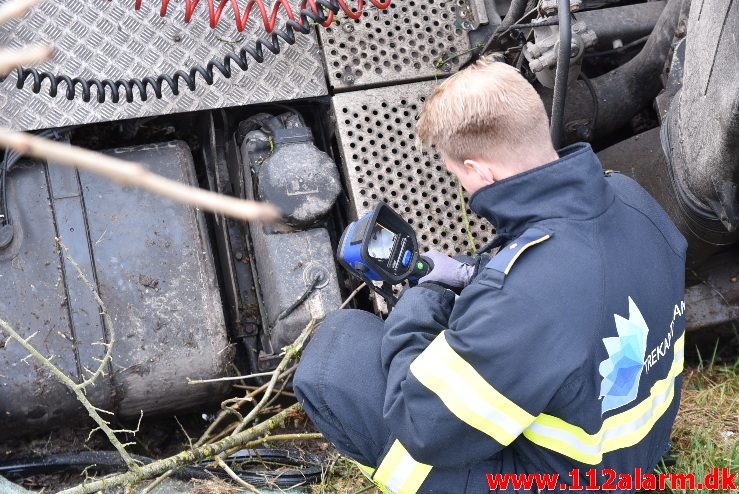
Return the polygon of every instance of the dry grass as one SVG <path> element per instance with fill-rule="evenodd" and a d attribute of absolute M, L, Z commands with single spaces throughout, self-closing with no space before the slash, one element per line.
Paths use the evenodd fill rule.
<path fill-rule="evenodd" d="M 342 456 L 338 452 L 334 452 L 324 473 L 322 484 L 312 486 L 311 494 L 380 494 L 380 491 L 361 472 L 351 461 Z"/>
<path fill-rule="evenodd" d="M 671 473 L 695 473 L 697 478 L 701 479 L 715 467 L 728 468 L 733 472 L 739 472 L 739 361 L 732 365 L 711 365 L 686 370 L 680 409 L 673 431 L 673 436 L 675 464 L 668 467 L 661 467 L 660 471 Z"/>
<path fill-rule="evenodd" d="M 238 494 L 239 490 L 231 484 L 222 480 L 215 478 L 207 480 L 199 480 L 197 479 L 192 481 L 193 487 L 191 494 Z"/>

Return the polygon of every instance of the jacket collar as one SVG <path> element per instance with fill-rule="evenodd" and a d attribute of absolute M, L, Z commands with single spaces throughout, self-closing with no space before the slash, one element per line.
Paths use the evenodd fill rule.
<path fill-rule="evenodd" d="M 470 201 L 470 208 L 495 226 L 497 234 L 512 237 L 520 235 L 526 228 L 539 221 L 556 218 L 587 219 L 595 217 L 603 213 L 613 200 L 614 194 L 606 180 L 600 163 L 588 143 L 577 143 L 559 150 L 559 159 L 525 172 L 494 183 L 475 192 Z"/>

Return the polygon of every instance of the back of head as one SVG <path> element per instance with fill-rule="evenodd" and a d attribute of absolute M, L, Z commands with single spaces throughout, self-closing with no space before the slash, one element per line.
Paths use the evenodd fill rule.
<path fill-rule="evenodd" d="M 484 59 L 452 76 L 437 86 L 421 112 L 418 124 L 418 135 L 423 143 L 434 146 L 452 159 L 459 162 L 469 159 L 512 159 L 519 155 L 525 163 L 527 154 L 550 155 L 553 150 L 548 128 L 548 117 L 541 99 L 529 82 L 514 68 L 506 64 Z"/>

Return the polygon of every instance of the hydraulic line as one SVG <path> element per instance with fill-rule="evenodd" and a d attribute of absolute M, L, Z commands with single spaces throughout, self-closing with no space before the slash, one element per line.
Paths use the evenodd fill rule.
<path fill-rule="evenodd" d="M 258 38 L 237 52 L 226 54 L 222 60 L 214 58 L 205 65 L 196 65 L 187 70 L 179 70 L 172 74 L 118 80 L 93 78 L 87 79 L 21 67 L 16 69 L 18 89 L 23 89 L 28 81 L 32 81 L 32 91 L 37 94 L 41 92 L 44 81 L 48 81 L 48 94 L 52 97 L 58 97 L 60 84 L 64 83 L 66 87 L 65 95 L 68 100 L 74 100 L 80 93 L 83 101 L 88 102 L 92 100 L 92 89 L 96 88 L 97 102 L 102 103 L 109 97 L 113 103 L 119 102 L 121 88 L 125 93 L 125 100 L 129 103 L 134 102 L 134 93 L 136 89 L 142 102 L 147 101 L 150 89 L 158 100 L 163 96 L 162 90 L 166 83 L 175 96 L 179 94 L 181 81 L 190 91 L 195 91 L 198 75 L 209 85 L 213 85 L 215 72 L 220 72 L 226 79 L 233 75 L 233 63 L 242 71 L 248 70 L 250 58 L 259 63 L 263 63 L 265 58 L 265 49 L 276 55 L 282 51 L 280 39 L 291 46 L 296 42 L 295 31 L 305 35 L 310 33 L 313 25 L 325 25 L 341 12 L 345 12 L 348 8 L 344 0 L 303 0 L 300 12 L 297 17 L 288 15 L 284 28 L 274 28 L 267 38 Z M 370 0 L 375 7 L 383 10 L 391 6 L 392 0 Z M 364 8 L 364 0 L 360 0 L 354 12 L 361 11 L 360 6 Z M 258 3 L 263 6 L 260 0 L 252 0 L 251 5 Z M 220 1 L 225 6 L 225 0 Z M 246 13 L 250 12 L 248 6 Z M 1 82 L 6 78 L 0 78 Z"/>
<path fill-rule="evenodd" d="M 213 30 L 218 26 L 222 15 L 227 5 L 231 5 L 235 20 L 236 28 L 240 32 L 246 28 L 253 9 L 257 7 L 266 32 L 270 33 L 274 31 L 277 25 L 279 10 L 284 10 L 287 18 L 301 23 L 301 19 L 296 17 L 288 0 L 277 0 L 274 4 L 270 15 L 266 6 L 264 0 L 248 0 L 242 13 L 239 4 L 241 0 L 207 0 L 210 26 Z M 365 0 L 359 0 L 354 8 L 350 7 L 344 0 L 339 0 L 337 3 L 345 15 L 352 20 L 356 20 L 362 17 L 365 6 Z M 185 0 L 185 23 L 189 23 L 201 0 Z M 160 16 L 165 17 L 168 13 L 170 0 L 161 0 Z M 337 12 L 331 11 L 321 24 L 325 27 L 330 26 Z M 374 7 L 380 9 L 385 9 L 391 3 L 374 0 L 369 0 Z M 304 0 L 300 9 L 304 9 L 309 2 L 311 10 L 317 11 L 316 0 Z M 136 0 L 135 7 L 137 11 L 141 8 L 143 0 Z"/>
<path fill-rule="evenodd" d="M 561 143 L 564 124 L 564 114 L 568 84 L 571 53 L 572 34 L 571 27 L 571 16 L 569 0 L 559 0 L 558 5 L 559 45 L 555 75 L 555 81 L 551 117 L 550 133 L 555 149 L 559 148 Z"/>

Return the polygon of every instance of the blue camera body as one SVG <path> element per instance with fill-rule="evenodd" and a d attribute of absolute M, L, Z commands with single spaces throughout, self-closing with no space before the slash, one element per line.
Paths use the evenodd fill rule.
<path fill-rule="evenodd" d="M 406 280 L 415 281 L 429 272 L 432 268 L 431 262 L 419 254 L 417 239 L 411 226 L 391 208 L 386 203 L 378 203 L 374 209 L 349 225 L 343 234 L 339 243 L 338 260 L 348 271 L 365 281 L 380 281 L 391 284 L 397 284 Z"/>

